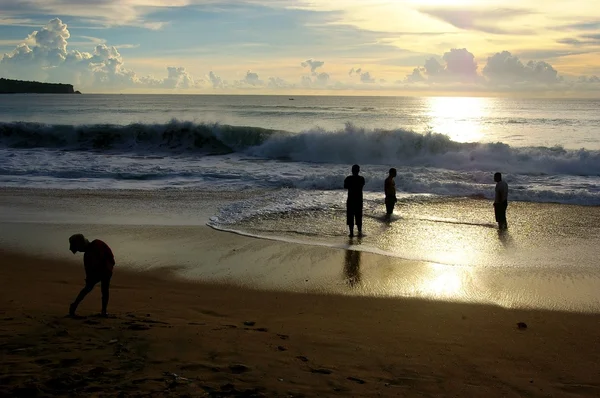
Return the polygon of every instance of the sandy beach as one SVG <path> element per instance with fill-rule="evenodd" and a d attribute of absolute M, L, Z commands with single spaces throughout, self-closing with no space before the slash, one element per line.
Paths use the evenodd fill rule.
<path fill-rule="evenodd" d="M 160 194 L 23 190 L 2 190 L 0 208 L 0 308 L 1 396 L 241 396 L 290 397 L 309 396 L 504 397 L 595 397 L 600 395 L 600 348 L 598 341 L 600 313 L 597 309 L 597 270 L 588 268 L 575 272 L 570 264 L 557 264 L 556 269 L 476 268 L 405 260 L 345 246 L 331 247 L 255 238 L 214 230 L 202 225 L 223 199 L 209 194 Z M 76 231 L 107 240 L 115 252 L 117 260 L 107 320 L 96 316 L 100 309 L 100 290 L 98 286 L 79 307 L 80 319 L 66 318 L 68 306 L 83 285 L 82 256 L 69 253 L 67 237 Z M 564 207 L 577 221 L 595 213 L 590 208 Z M 434 224 L 429 233 L 448 234 L 446 224 Z M 470 203 L 457 202 L 455 208 L 466 213 Z M 532 212 L 532 206 L 521 205 L 515 211 Z M 466 231 L 462 240 L 476 239 Z M 569 237 L 583 247 L 587 242 Z"/>
<path fill-rule="evenodd" d="M 2 372 L 0 395 L 9 396 L 313 396 L 520 397 L 525 396 L 598 397 L 600 386 L 597 379 L 600 354 L 597 337 L 600 315 L 502 309 L 498 307 L 404 299 L 371 298 L 255 291 L 223 285 L 185 282 L 152 272 L 140 273 L 119 270 L 114 274 L 109 319 L 95 318 L 101 301 L 98 288 L 80 306 L 81 319 L 65 318 L 67 306 L 82 285 L 83 271 L 74 263 L 1 251 L 0 272 L 4 287 L 0 292 Z M 526 322 L 527 329 L 518 329 L 517 322 Z"/>

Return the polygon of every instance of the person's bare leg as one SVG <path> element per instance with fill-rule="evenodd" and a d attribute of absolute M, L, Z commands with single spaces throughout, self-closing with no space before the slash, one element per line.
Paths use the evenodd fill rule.
<path fill-rule="evenodd" d="M 78 306 L 81 302 L 92 290 L 95 284 L 90 283 L 86 282 L 86 284 L 82 290 L 80 292 L 73 303 L 70 305 L 69 310 L 69 315 L 74 316 L 75 316 L 75 313 Z"/>
<path fill-rule="evenodd" d="M 101 315 L 103 316 L 107 316 L 107 307 L 109 300 L 109 295 L 110 281 L 111 277 L 110 276 L 106 278 L 103 278 L 101 282 L 102 300 L 102 308 Z"/>

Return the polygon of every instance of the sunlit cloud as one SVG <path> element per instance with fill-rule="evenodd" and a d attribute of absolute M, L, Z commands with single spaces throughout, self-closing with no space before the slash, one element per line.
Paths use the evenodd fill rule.
<path fill-rule="evenodd" d="M 366 3 L 362 0 L 275 0 L 267 2 L 256 0 L 173 0 L 102 0 L 95 2 L 80 0 L 23 0 L 18 2 L 0 1 L 0 26 L 6 32 L 0 41 L 0 73 L 6 77 L 71 83 L 86 91 L 183 90 L 191 92 L 229 92 L 290 90 L 311 92 L 386 92 L 390 94 L 434 93 L 546 93 L 576 95 L 577 90 L 588 93 L 600 89 L 595 77 L 600 75 L 600 13 L 592 0 L 575 0 L 567 7 L 557 0 L 547 0 L 542 6 L 535 0 L 489 0 L 485 2 L 470 0 L 380 0 Z M 61 15 L 56 19 L 49 17 L 42 23 L 38 22 L 41 15 Z"/>

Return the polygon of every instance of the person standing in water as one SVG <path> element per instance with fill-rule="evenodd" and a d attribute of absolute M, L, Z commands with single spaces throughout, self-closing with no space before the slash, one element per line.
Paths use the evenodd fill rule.
<path fill-rule="evenodd" d="M 384 186 L 385 198 L 386 213 L 389 218 L 393 213 L 394 207 L 397 201 L 396 193 L 395 178 L 397 174 L 396 168 L 390 168 L 388 177 L 385 180 Z"/>
<path fill-rule="evenodd" d="M 494 174 L 494 181 L 496 182 L 495 191 L 494 208 L 496 221 L 498 224 L 499 229 L 507 229 L 507 223 L 506 216 L 508 192 L 508 184 L 502 180 L 502 175 L 498 172 Z"/>
<path fill-rule="evenodd" d="M 352 175 L 348 176 L 344 181 L 344 189 L 348 190 L 347 203 L 347 223 L 349 230 L 349 237 L 354 237 L 354 225 L 356 224 L 358 231 L 358 237 L 362 236 L 363 197 L 363 188 L 365 184 L 365 178 L 359 175 L 360 169 L 359 165 L 356 164 L 352 166 Z"/>

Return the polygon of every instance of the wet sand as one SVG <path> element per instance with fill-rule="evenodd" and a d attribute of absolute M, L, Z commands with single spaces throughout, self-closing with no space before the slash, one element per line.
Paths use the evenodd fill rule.
<path fill-rule="evenodd" d="M 79 307 L 80 319 L 65 318 L 68 305 L 82 286 L 83 271 L 78 263 L 42 257 L 30 257 L 1 250 L 0 255 L 0 279 L 4 282 L 0 294 L 0 396 L 92 396 L 96 395 L 123 396 L 408 396 L 424 397 L 455 396 L 516 397 L 528 396 L 593 397 L 599 396 L 600 347 L 597 343 L 600 315 L 559 312 L 505 309 L 492 306 L 400 299 L 255 291 L 227 285 L 183 282 L 165 270 L 134 272 L 121 268 L 114 271 L 109 319 L 94 317 L 100 307 L 100 293 L 97 287 Z M 527 329 L 518 329 L 517 322 L 526 322 Z"/>
<path fill-rule="evenodd" d="M 553 204 L 512 203 L 510 213 L 513 221 L 508 232 L 500 235 L 494 227 L 479 225 L 491 214 L 489 201 L 471 199 L 416 202 L 399 208 L 401 219 L 388 225 L 368 225 L 368 236 L 362 240 L 345 238 L 343 220 L 338 220 L 340 236 L 296 239 L 310 244 L 296 244 L 293 239 L 259 239 L 214 230 L 204 225 L 223 203 L 257 194 L 252 192 L 223 193 L 176 191 L 153 192 L 135 191 L 74 191 L 66 190 L 2 189 L 0 193 L 0 247 L 39 256 L 72 261 L 76 258 L 68 250 L 68 236 L 80 232 L 91 238 L 101 238 L 109 244 L 115 253 L 118 267 L 141 271 L 168 267 L 184 278 L 268 290 L 368 296 L 407 297 L 498 305 L 509 308 L 531 308 L 600 313 L 600 269 L 596 263 L 600 252 L 600 214 L 597 207 L 566 206 Z M 286 220 L 291 225 L 299 225 L 302 219 Z M 379 255 L 381 246 L 392 255 Z M 463 223 L 448 222 L 453 216 Z M 257 223 L 253 226 L 258 229 L 264 224 Z"/>

